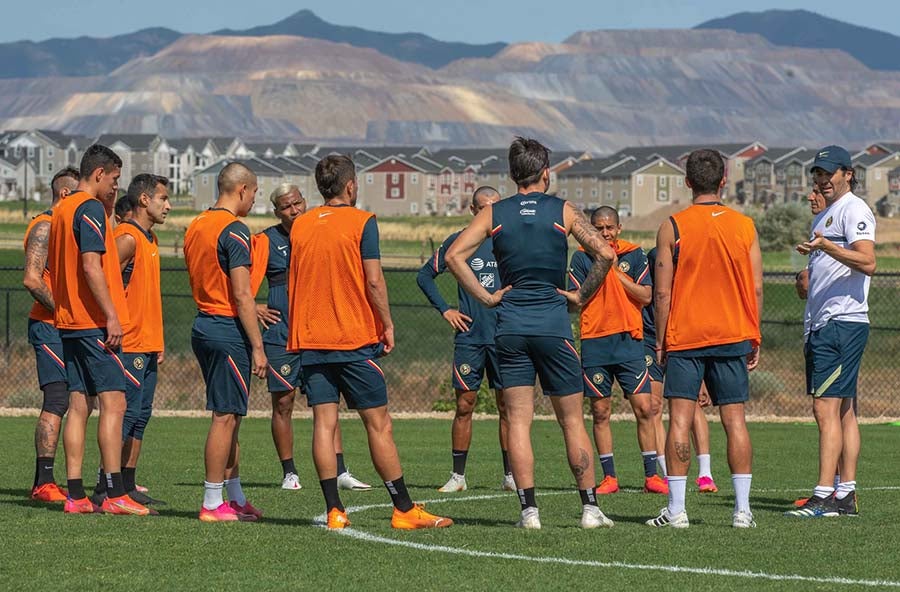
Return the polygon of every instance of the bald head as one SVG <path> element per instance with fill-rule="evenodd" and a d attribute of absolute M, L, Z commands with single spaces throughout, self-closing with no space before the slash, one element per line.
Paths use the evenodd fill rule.
<path fill-rule="evenodd" d="M 620 223 L 618 211 L 616 209 L 609 206 L 601 206 L 593 211 L 591 217 L 591 224 L 596 226 L 597 222 L 598 221 L 603 218 L 609 218 L 617 225 Z"/>
<path fill-rule="evenodd" d="M 488 204 L 499 200 L 501 197 L 498 191 L 494 188 L 490 186 L 481 186 L 473 192 L 472 201 L 473 208 L 480 209 Z"/>
<path fill-rule="evenodd" d="M 249 168 L 242 164 L 237 162 L 233 162 L 228 164 L 222 169 L 217 178 L 217 187 L 219 194 L 231 194 L 238 190 L 242 185 L 251 186 L 256 186 L 256 176 Z"/>

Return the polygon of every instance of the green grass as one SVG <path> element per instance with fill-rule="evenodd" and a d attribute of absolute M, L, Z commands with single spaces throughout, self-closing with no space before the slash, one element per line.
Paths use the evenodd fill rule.
<path fill-rule="evenodd" d="M 32 418 L 2 418 L 0 446 L 8 460 L 0 465 L 0 588 L 15 590 L 81 589 L 169 590 L 173 589 L 348 590 L 559 590 L 601 586 L 609 590 L 835 590 L 838 584 L 771 580 L 584 565 L 543 564 L 521 559 L 467 556 L 364 541 L 314 527 L 311 521 L 324 507 L 308 451 L 310 420 L 295 420 L 297 462 L 304 489 L 294 493 L 280 490 L 280 470 L 265 419 L 247 419 L 242 428 L 242 480 L 250 500 L 266 513 L 261 523 L 201 524 L 196 518 L 202 496 L 202 450 L 208 419 L 154 419 L 149 428 L 138 478 L 155 496 L 169 502 L 158 517 L 65 516 L 59 506 L 45 506 L 26 499 L 32 476 Z M 523 532 L 512 528 L 519 514 L 516 496 L 499 492 L 500 466 L 494 421 L 476 421 L 468 469 L 469 492 L 444 496 L 434 491 L 449 475 L 449 420 L 407 420 L 395 422 L 395 435 L 414 500 L 442 498 L 428 509 L 455 518 L 452 529 L 396 533 L 389 528 L 389 508 L 353 511 L 353 506 L 388 503 L 388 496 L 381 486 L 370 492 L 342 492 L 355 530 L 385 539 L 470 551 L 633 565 L 670 566 L 861 580 L 900 581 L 900 568 L 896 560 L 896 491 L 877 488 L 897 486 L 895 466 L 884 459 L 893 458 L 898 428 L 879 425 L 862 427 L 863 455 L 860 465 L 861 517 L 802 521 L 781 516 L 792 500 L 808 491 L 815 478 L 816 429 L 810 425 L 752 424 L 755 453 L 753 507 L 758 529 L 740 532 L 730 528 L 732 497 L 719 425 L 711 425 L 713 470 L 721 492 L 704 496 L 689 491 L 687 504 L 692 526 L 687 531 L 655 531 L 641 524 L 664 504 L 663 496 L 634 493 L 642 477 L 632 422 L 613 423 L 620 481 L 629 491 L 600 499 L 602 508 L 617 522 L 612 530 L 584 531 L 576 528 L 581 507 L 565 462 L 558 426 L 538 421 L 534 428 L 539 503 L 544 530 Z M 358 477 L 377 484 L 359 420 L 343 421 L 347 462 Z M 97 452 L 91 443 L 85 461 L 85 475 L 97 466 Z M 472 496 L 492 496 L 481 500 L 453 501 Z M 257 409 L 268 404 L 262 399 L 253 402 Z"/>

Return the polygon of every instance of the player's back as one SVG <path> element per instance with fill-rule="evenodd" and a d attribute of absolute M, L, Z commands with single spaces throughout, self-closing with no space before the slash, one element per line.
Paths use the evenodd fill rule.
<path fill-rule="evenodd" d="M 568 251 L 567 233 L 563 219 L 564 200 L 538 192 L 519 194 L 492 204 L 492 227 L 493 249 L 497 262 L 502 285 L 513 287 L 505 294 L 498 307 L 497 335 L 557 336 L 571 339 L 572 335 L 566 300 L 556 289 L 565 289 Z"/>
<path fill-rule="evenodd" d="M 184 251 L 193 296 L 200 312 L 210 315 L 237 317 L 237 309 L 227 269 L 225 269 L 219 247 L 219 243 L 222 233 L 233 224 L 243 225 L 237 217 L 227 209 L 208 209 L 196 217 L 189 226 L 185 234 Z M 228 232 L 227 239 L 234 241 L 250 254 L 250 236 L 236 227 Z"/>

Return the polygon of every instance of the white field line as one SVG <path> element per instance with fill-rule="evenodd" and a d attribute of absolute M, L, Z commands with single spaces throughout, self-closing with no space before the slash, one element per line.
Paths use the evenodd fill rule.
<path fill-rule="evenodd" d="M 900 581 L 880 580 L 866 580 L 825 576 L 821 577 L 792 574 L 776 574 L 764 572 L 731 570 L 716 568 L 689 567 L 673 565 L 636 564 L 614 561 L 608 562 L 547 556 L 535 556 L 498 552 L 481 551 L 441 545 L 432 545 L 388 538 L 361 531 L 352 527 L 334 531 L 341 535 L 363 541 L 402 547 L 429 552 L 436 552 L 482 558 L 523 561 L 537 563 L 584 567 L 628 569 L 634 570 L 762 580 L 775 581 L 794 581 L 821 584 L 900 588 Z M 512 497 L 510 493 L 433 499 L 422 502 L 429 504 L 464 502 Z M 367 510 L 393 507 L 390 503 L 348 507 L 347 512 L 362 512 Z M 312 520 L 321 527 L 325 527 L 326 515 L 321 513 Z M 887 486 L 867 488 L 882 490 L 895 490 L 900 488 Z M 544 492 L 542 496 L 567 494 L 568 492 Z M 791 491 L 782 489 L 761 491 Z"/>

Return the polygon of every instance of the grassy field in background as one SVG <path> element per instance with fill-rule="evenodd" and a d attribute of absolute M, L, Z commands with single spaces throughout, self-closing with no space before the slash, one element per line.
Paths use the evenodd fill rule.
<path fill-rule="evenodd" d="M 32 418 L 0 418 L 0 446 L 7 460 L 0 467 L 0 589 L 41 592 L 64 584 L 69 589 L 187 590 L 192 589 L 319 590 L 564 590 L 598 586 L 611 590 L 788 590 L 881 589 L 900 585 L 900 566 L 896 560 L 898 481 L 892 458 L 899 428 L 883 425 L 863 426 L 859 484 L 860 517 L 805 520 L 781 516 L 795 498 L 807 494 L 815 478 L 816 429 L 811 425 L 751 424 L 755 456 L 751 504 L 759 528 L 742 532 L 731 528 L 732 489 L 726 464 L 722 430 L 712 425 L 712 466 L 720 492 L 700 495 L 693 486 L 696 467 L 691 468 L 687 507 L 692 526 L 685 531 L 653 530 L 643 524 L 665 504 L 665 496 L 637 493 L 643 475 L 632 422 L 613 422 L 621 493 L 600 498 L 601 507 L 617 524 L 610 530 L 584 531 L 577 527 L 581 506 L 565 461 L 560 430 L 553 422 L 535 422 L 533 438 L 537 461 L 536 476 L 543 531 L 514 530 L 519 508 L 515 495 L 499 491 L 501 468 L 494 421 L 476 421 L 467 472 L 469 491 L 457 494 L 436 493 L 450 472 L 449 420 L 404 420 L 395 422 L 395 435 L 413 499 L 429 501 L 428 510 L 454 518 L 455 526 L 439 531 L 397 532 L 389 528 L 388 496 L 369 462 L 363 429 L 357 418 L 342 421 L 347 463 L 356 476 L 377 486 L 372 492 L 341 492 L 353 525 L 349 532 L 329 532 L 314 523 L 325 508 L 309 454 L 310 420 L 295 420 L 295 455 L 304 490 L 293 492 L 280 490 L 281 474 L 265 419 L 247 419 L 242 428 L 242 481 L 249 499 L 266 515 L 259 523 L 203 524 L 196 519 L 202 497 L 202 450 L 208 419 L 155 418 L 149 426 L 137 479 L 156 497 L 168 502 L 157 517 L 67 516 L 58 505 L 43 505 L 27 499 L 33 471 Z M 91 420 L 84 474 L 91 475 L 98 462 Z M 56 477 L 65 481 L 60 450 Z"/>

